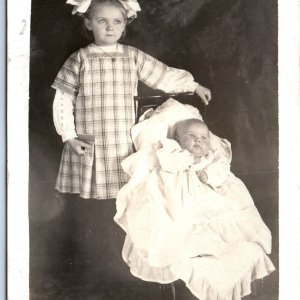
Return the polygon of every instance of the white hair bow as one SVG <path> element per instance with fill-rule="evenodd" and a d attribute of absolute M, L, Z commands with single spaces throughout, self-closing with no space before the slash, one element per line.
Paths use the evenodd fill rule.
<path fill-rule="evenodd" d="M 72 9 L 72 14 L 79 13 L 85 13 L 89 7 L 91 3 L 92 0 L 67 0 L 67 2 L 66 3 L 74 6 L 73 11 Z"/>
<path fill-rule="evenodd" d="M 141 11 L 141 9 L 139 3 L 138 4 L 137 0 L 119 0 L 119 1 L 123 6 L 125 9 L 127 13 L 127 17 L 130 18 L 136 18 L 137 16 L 137 12 Z"/>
<path fill-rule="evenodd" d="M 142 10 L 141 9 L 139 3 L 135 0 L 119 0 L 119 1 L 127 12 L 127 17 L 130 18 L 136 18 L 137 16 L 137 12 Z M 79 13 L 85 13 L 89 7 L 92 1 L 93 0 L 67 0 L 67 2 L 66 3 L 74 6 L 74 9 L 72 10 L 72 14 Z"/>

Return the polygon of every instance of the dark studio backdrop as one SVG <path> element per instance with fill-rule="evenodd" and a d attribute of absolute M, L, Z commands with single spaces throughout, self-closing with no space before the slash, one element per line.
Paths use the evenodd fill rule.
<path fill-rule="evenodd" d="M 278 138 L 277 82 L 277 2 L 273 0 L 172 0 L 157 1 L 140 0 L 142 11 L 136 21 L 129 25 L 124 42 L 137 47 L 171 66 L 188 70 L 194 75 L 196 81 L 212 90 L 213 99 L 206 111 L 206 120 L 210 128 L 216 135 L 228 139 L 232 144 L 233 155 L 232 170 L 247 186 L 263 219 L 272 232 L 273 240 L 273 252 L 270 256 L 277 270 L 265 280 L 261 298 L 255 299 L 272 300 L 278 299 Z M 50 87 L 59 69 L 70 54 L 88 43 L 82 32 L 82 20 L 71 14 L 72 7 L 65 4 L 65 0 L 32 0 L 30 78 L 30 192 L 29 197 L 30 241 L 30 278 L 31 300 L 76 299 L 90 300 L 95 299 L 113 300 L 120 299 L 159 299 L 159 288 L 157 284 L 144 282 L 132 276 L 121 257 L 124 233 L 112 220 L 115 213 L 115 201 L 87 200 L 62 196 L 54 191 L 54 187 L 63 145 L 60 137 L 56 133 L 52 119 L 52 106 L 54 91 Z M 182 284 L 177 282 L 178 299 L 195 299 Z M 141 85 L 140 94 L 149 93 L 148 89 Z"/>

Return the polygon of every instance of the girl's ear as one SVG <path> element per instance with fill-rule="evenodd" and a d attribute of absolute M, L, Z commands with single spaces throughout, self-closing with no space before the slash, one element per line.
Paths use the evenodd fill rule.
<path fill-rule="evenodd" d="M 86 27 L 88 30 L 92 30 L 92 28 L 90 20 L 88 18 L 84 18 L 84 23 Z"/>

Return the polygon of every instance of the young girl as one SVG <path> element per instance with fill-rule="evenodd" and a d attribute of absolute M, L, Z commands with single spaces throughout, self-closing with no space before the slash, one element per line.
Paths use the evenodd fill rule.
<path fill-rule="evenodd" d="M 94 38 L 94 42 L 72 54 L 66 61 L 59 72 L 52 86 L 56 91 L 53 107 L 55 128 L 65 143 L 56 185 L 57 190 L 64 193 L 79 193 L 82 198 L 110 199 L 115 198 L 120 188 L 128 181 L 128 177 L 121 167 L 121 161 L 133 152 L 130 130 L 135 120 L 134 97 L 137 93 L 138 79 L 153 89 L 157 89 L 167 92 L 195 92 L 202 100 L 207 105 L 211 99 L 211 93 L 208 89 L 196 83 L 191 74 L 186 71 L 169 67 L 154 58 L 135 48 L 118 43 L 124 32 L 126 25 L 135 18 L 140 8 L 138 2 L 133 0 L 122 1 L 114 0 L 68 0 L 67 3 L 75 6 L 73 12 L 82 16 L 87 30 L 91 32 Z"/>

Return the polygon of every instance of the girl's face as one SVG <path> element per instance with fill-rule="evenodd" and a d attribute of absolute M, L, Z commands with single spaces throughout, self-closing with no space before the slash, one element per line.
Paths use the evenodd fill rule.
<path fill-rule="evenodd" d="M 178 142 L 183 149 L 185 149 L 198 156 L 204 156 L 208 154 L 210 147 L 210 140 L 209 131 L 207 127 L 203 124 L 197 123 L 193 123 L 183 126 L 179 130 L 177 138 Z"/>
<path fill-rule="evenodd" d="M 95 41 L 96 45 L 103 46 L 107 46 L 116 44 L 121 37 L 126 25 L 126 22 L 122 12 L 121 8 L 118 7 L 108 2 L 103 2 L 105 3 L 100 3 L 94 6 L 90 14 L 90 17 L 85 19 L 85 25 L 87 29 L 92 31 Z"/>

